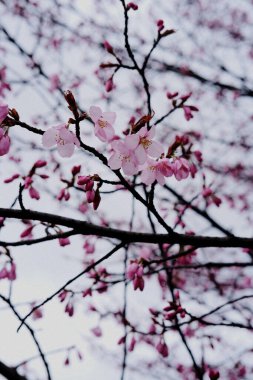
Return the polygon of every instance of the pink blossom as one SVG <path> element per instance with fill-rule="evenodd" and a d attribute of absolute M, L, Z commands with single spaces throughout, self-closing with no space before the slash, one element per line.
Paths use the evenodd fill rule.
<path fill-rule="evenodd" d="M 181 157 L 176 159 L 173 164 L 174 172 L 174 174 L 177 180 L 179 181 L 188 177 L 190 172 L 190 165 L 188 161 L 184 158 Z"/>
<path fill-rule="evenodd" d="M 2 123 L 5 119 L 7 116 L 9 111 L 8 106 L 9 105 L 4 104 L 0 104 L 0 124 L 2 124 Z"/>
<path fill-rule="evenodd" d="M 114 170 L 120 169 L 122 167 L 123 170 L 126 175 L 133 175 L 138 173 L 138 161 L 136 157 L 135 152 L 127 146 L 125 142 L 119 141 L 113 141 L 112 143 L 112 147 L 114 151 L 114 152 L 108 161 L 109 166 Z"/>
<path fill-rule="evenodd" d="M 165 182 L 165 178 L 163 177 L 168 177 L 173 175 L 173 166 L 168 159 L 165 158 L 159 161 L 155 161 L 149 158 L 147 164 L 141 174 L 141 181 L 147 185 L 149 185 L 156 181 L 161 185 L 163 186 Z"/>
<path fill-rule="evenodd" d="M 4 132 L 2 128 L 0 128 L 0 156 L 2 156 L 8 153 L 10 146 L 10 139 L 8 135 Z M 0 116 L 0 122 L 1 120 L 1 114 Z"/>
<path fill-rule="evenodd" d="M 155 129 L 154 127 L 149 130 L 145 127 L 143 127 L 135 134 L 129 135 L 126 137 L 125 142 L 128 148 L 134 150 L 139 164 L 141 165 L 145 163 L 149 155 L 155 159 L 160 157 L 164 151 L 162 144 L 158 142 L 152 140 L 155 134 Z"/>
<path fill-rule="evenodd" d="M 99 108 L 101 107 L 91 106 L 89 112 L 90 116 L 92 120 L 95 124 L 95 134 L 100 140 L 104 142 L 111 141 L 114 136 L 115 132 L 113 127 L 112 125 L 114 124 L 116 117 L 116 113 L 114 112 L 104 112 Z"/>
<path fill-rule="evenodd" d="M 55 145 L 57 145 L 57 149 L 59 153 L 62 157 L 68 157 L 73 156 L 75 144 L 78 148 L 80 145 L 80 143 L 76 136 L 73 132 L 69 131 L 66 125 L 62 124 L 61 125 L 49 128 L 43 135 L 42 139 L 42 143 L 45 148 L 50 148 L 54 146 Z"/>

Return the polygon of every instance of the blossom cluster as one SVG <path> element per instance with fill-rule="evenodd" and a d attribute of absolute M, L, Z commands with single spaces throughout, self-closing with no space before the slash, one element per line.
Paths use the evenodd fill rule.
<path fill-rule="evenodd" d="M 116 118 L 116 112 L 103 112 L 100 107 L 95 106 L 91 106 L 88 115 L 94 124 L 94 134 L 101 141 L 108 144 L 111 154 L 108 160 L 109 167 L 113 170 L 118 170 L 122 169 L 125 175 L 135 175 L 139 173 L 142 182 L 147 185 L 150 185 L 156 181 L 161 185 L 165 185 L 165 178 L 173 176 L 179 181 L 185 179 L 190 175 L 193 177 L 197 171 L 196 166 L 190 159 L 193 152 L 197 161 L 201 163 L 201 153 L 197 151 L 183 153 L 180 157 L 175 150 L 180 146 L 182 147 L 188 143 L 188 138 L 176 136 L 176 140 L 169 148 L 166 153 L 162 144 L 154 139 L 156 130 L 155 126 L 149 126 L 149 122 L 153 115 L 148 115 L 144 116 L 136 123 L 131 123 L 131 130 L 127 131 L 127 135 L 122 140 L 115 133 L 114 125 Z M 69 130 L 69 124 L 62 124 L 52 127 L 45 131 L 42 137 L 42 143 L 45 148 L 50 148 L 56 145 L 59 153 L 62 157 L 72 157 L 75 147 L 80 147 L 81 143 L 75 133 Z M 3 104 L 0 107 L 0 156 L 9 152 L 10 140 L 7 132 L 9 126 L 1 126 L 4 121 L 7 117 L 8 113 L 12 114 L 12 110 L 9 110 L 7 105 Z M 98 206 L 100 201 L 100 196 L 98 190 L 93 190 L 93 182 L 91 178 L 86 178 L 82 177 L 78 182 L 88 181 L 84 184 L 88 202 L 93 204 L 95 210 Z M 39 195 L 35 189 L 31 186 L 32 182 L 28 177 L 24 187 L 28 189 L 32 198 L 39 199 Z M 67 190 L 63 190 L 58 199 L 67 199 L 69 195 Z M 78 117 L 76 104 L 75 103 L 74 116 Z M 73 104 L 73 94 L 71 98 Z"/>

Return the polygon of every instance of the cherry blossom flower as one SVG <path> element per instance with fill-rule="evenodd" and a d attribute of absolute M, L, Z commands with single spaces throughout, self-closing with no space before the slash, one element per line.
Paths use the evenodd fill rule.
<path fill-rule="evenodd" d="M 135 152 L 127 146 L 125 142 L 119 141 L 113 141 L 112 143 L 112 147 L 114 151 L 114 152 L 108 161 L 109 166 L 114 170 L 120 169 L 122 167 L 123 170 L 126 175 L 133 175 L 138 173 L 138 161 L 136 157 Z"/>
<path fill-rule="evenodd" d="M 181 157 L 176 159 L 175 160 L 173 164 L 175 178 L 179 181 L 188 177 L 191 170 L 189 162 L 184 158 Z"/>
<path fill-rule="evenodd" d="M 59 153 L 62 157 L 71 157 L 73 154 L 75 145 L 80 148 L 80 143 L 76 136 L 73 132 L 69 131 L 66 125 L 62 124 L 61 125 L 55 126 L 48 129 L 43 135 L 42 139 L 42 143 L 45 148 L 50 148 L 57 144 L 57 149 Z"/>
<path fill-rule="evenodd" d="M 2 128 L 0 128 L 0 156 L 2 156 L 8 153 L 10 146 L 10 139 L 8 135 L 6 134 Z M 1 119 L 1 114 L 0 116 L 0 121 Z"/>
<path fill-rule="evenodd" d="M 157 161 L 148 158 L 147 165 L 144 169 L 141 174 L 141 180 L 144 184 L 149 185 L 156 181 L 161 185 L 163 186 L 165 183 L 165 177 L 167 177 L 172 176 L 174 172 L 173 167 L 173 166 L 168 159 L 164 158 L 163 160 Z"/>
<path fill-rule="evenodd" d="M 0 124 L 2 123 L 7 116 L 9 111 L 8 106 L 9 105 L 4 104 L 0 104 Z"/>
<path fill-rule="evenodd" d="M 145 163 L 149 155 L 155 159 L 160 157 L 164 151 L 162 144 L 158 142 L 152 140 L 155 134 L 155 129 L 154 127 L 149 130 L 145 127 L 142 127 L 136 134 L 128 135 L 125 140 L 125 142 L 128 148 L 134 150 L 139 164 L 141 165 Z"/>
<path fill-rule="evenodd" d="M 116 117 L 116 113 L 114 112 L 104 112 L 99 108 L 101 107 L 91 106 L 89 112 L 90 116 L 92 120 L 95 124 L 95 134 L 101 141 L 106 142 L 111 141 L 114 136 L 115 132 L 114 129 L 112 125 L 114 124 Z"/>

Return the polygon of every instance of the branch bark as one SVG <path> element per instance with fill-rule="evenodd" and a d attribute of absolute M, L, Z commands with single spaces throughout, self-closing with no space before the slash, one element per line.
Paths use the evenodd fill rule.
<path fill-rule="evenodd" d="M 227 248 L 231 247 L 246 248 L 253 248 L 253 238 L 230 236 L 225 237 L 192 235 L 180 234 L 175 232 L 168 234 L 157 234 L 133 232 L 111 228 L 103 227 L 79 220 L 46 213 L 28 210 L 17 210 L 0 208 L 0 216 L 5 218 L 20 219 L 25 219 L 44 222 L 54 225 L 59 225 L 71 228 L 76 233 L 83 235 L 94 235 L 104 237 L 117 239 L 126 243 L 149 243 L 160 244 L 164 243 L 186 245 L 198 247 L 222 247 Z M 8 245 L 8 242 L 3 244 Z"/>

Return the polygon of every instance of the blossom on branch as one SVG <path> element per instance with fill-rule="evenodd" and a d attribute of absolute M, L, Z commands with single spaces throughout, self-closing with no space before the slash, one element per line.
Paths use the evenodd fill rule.
<path fill-rule="evenodd" d="M 152 140 L 155 135 L 155 129 L 154 127 L 148 130 L 146 126 L 142 128 L 135 134 L 128 135 L 125 140 L 126 145 L 131 149 L 135 151 L 135 154 L 140 165 L 144 164 L 149 156 L 155 158 L 159 158 L 163 154 L 164 150 L 162 144 L 158 142 Z"/>
<path fill-rule="evenodd" d="M 63 124 L 49 128 L 43 135 L 42 138 L 42 143 L 45 148 L 50 148 L 54 146 L 55 145 L 57 145 L 57 149 L 59 153 L 62 157 L 71 157 L 73 154 L 75 145 L 80 148 L 80 143 L 76 136 L 73 132 L 69 131 L 66 125 Z"/>
<path fill-rule="evenodd" d="M 128 147 L 126 142 L 118 141 L 113 141 L 111 145 L 114 151 L 111 157 L 109 158 L 108 163 L 112 170 L 117 170 L 121 168 L 121 166 L 123 170 L 126 175 L 132 175 L 137 174 L 139 170 L 138 167 L 138 161 L 134 151 Z"/>
<path fill-rule="evenodd" d="M 89 110 L 89 113 L 92 120 L 95 124 L 95 134 L 100 140 L 104 142 L 111 141 L 115 134 L 115 133 L 114 129 L 112 125 L 114 124 L 116 117 L 116 113 L 114 112 L 102 112 L 101 107 L 91 106 Z"/>

